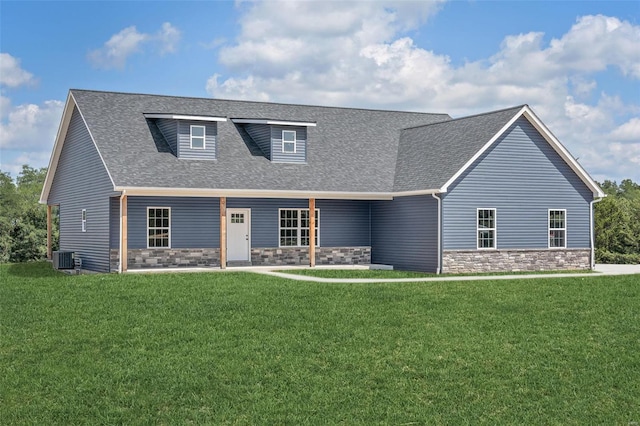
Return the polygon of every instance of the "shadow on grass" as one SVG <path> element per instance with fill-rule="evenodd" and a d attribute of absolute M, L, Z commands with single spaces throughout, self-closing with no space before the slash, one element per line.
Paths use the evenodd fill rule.
<path fill-rule="evenodd" d="M 45 278 L 49 277 L 62 276 L 63 274 L 53 269 L 52 265 L 49 262 L 43 261 L 35 262 L 16 263 L 8 265 L 7 271 L 8 275 L 25 278 Z"/>

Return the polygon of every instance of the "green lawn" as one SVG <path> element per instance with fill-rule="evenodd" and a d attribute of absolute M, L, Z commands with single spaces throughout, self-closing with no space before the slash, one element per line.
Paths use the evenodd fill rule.
<path fill-rule="evenodd" d="M 421 278 L 475 276 L 523 275 L 538 274 L 580 273 L 590 274 L 594 271 L 588 270 L 543 271 L 500 272 L 475 273 L 463 274 L 446 274 L 438 275 L 434 273 L 427 273 L 410 271 L 392 270 L 368 269 L 330 269 L 320 268 L 318 269 L 288 269 L 278 270 L 278 272 L 284 273 L 318 277 L 323 278 L 352 279 L 392 279 Z"/>
<path fill-rule="evenodd" d="M 326 284 L 295 281 L 248 273 L 66 276 L 54 273 L 47 264 L 0 265 L 0 424 L 394 424 L 633 424 L 640 420 L 640 276 L 588 276 L 573 278 L 489 281 L 367 284 Z"/>

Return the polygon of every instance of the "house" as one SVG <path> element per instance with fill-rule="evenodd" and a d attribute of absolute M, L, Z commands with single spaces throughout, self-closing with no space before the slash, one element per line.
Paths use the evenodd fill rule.
<path fill-rule="evenodd" d="M 59 208 L 61 250 L 75 251 L 86 269 L 107 272 L 141 268 L 244 265 L 386 264 L 398 269 L 451 273 L 460 272 L 566 269 L 587 269 L 593 266 L 593 204 L 605 194 L 527 105 L 455 119 L 445 114 L 406 112 L 74 90 L 69 92 L 40 201 Z"/>

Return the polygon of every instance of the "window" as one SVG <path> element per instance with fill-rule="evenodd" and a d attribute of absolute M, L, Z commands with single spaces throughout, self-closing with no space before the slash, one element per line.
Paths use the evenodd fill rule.
<path fill-rule="evenodd" d="M 86 209 L 82 209 L 81 216 L 81 222 L 82 232 L 86 232 L 86 228 L 87 216 Z"/>
<path fill-rule="evenodd" d="M 296 153 L 296 131 L 286 130 L 282 130 L 282 153 Z"/>
<path fill-rule="evenodd" d="M 477 249 L 483 249 L 496 248 L 496 209 L 477 209 Z"/>
<path fill-rule="evenodd" d="M 205 126 L 197 125 L 190 125 L 190 143 L 191 149 L 205 149 Z"/>
<path fill-rule="evenodd" d="M 147 210 L 147 218 L 148 248 L 152 248 L 157 247 L 166 248 L 170 247 L 170 208 L 162 207 L 149 207 Z"/>
<path fill-rule="evenodd" d="M 244 214 L 242 213 L 232 213 L 231 216 L 231 223 L 236 223 L 240 224 L 244 223 Z"/>
<path fill-rule="evenodd" d="M 280 246 L 309 246 L 309 209 L 280 209 L 280 221 L 279 226 Z M 319 246 L 319 209 L 315 209 L 315 228 L 316 232 L 315 237 L 315 245 Z"/>
<path fill-rule="evenodd" d="M 549 248 L 566 248 L 566 210 L 549 210 L 548 214 L 549 232 Z"/>

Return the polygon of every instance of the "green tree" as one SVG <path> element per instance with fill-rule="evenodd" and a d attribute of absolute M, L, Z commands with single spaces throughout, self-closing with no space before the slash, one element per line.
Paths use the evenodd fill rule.
<path fill-rule="evenodd" d="M 24 165 L 16 180 L 15 185 L 8 173 L 0 172 L 0 262 L 21 262 L 46 258 L 46 206 L 39 204 L 39 199 L 46 174 L 46 168 L 37 169 Z M 57 247 L 57 220 L 54 220 L 53 247 Z"/>
<path fill-rule="evenodd" d="M 640 186 L 629 179 L 625 179 L 619 185 L 614 181 L 606 181 L 600 185 L 607 195 L 605 199 L 595 205 L 595 216 L 594 221 L 596 241 L 596 261 L 607 263 L 640 263 Z"/>

